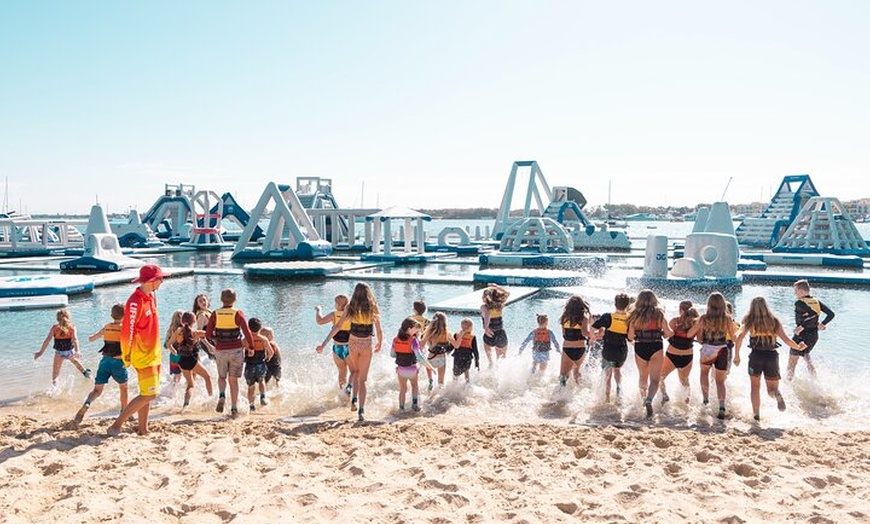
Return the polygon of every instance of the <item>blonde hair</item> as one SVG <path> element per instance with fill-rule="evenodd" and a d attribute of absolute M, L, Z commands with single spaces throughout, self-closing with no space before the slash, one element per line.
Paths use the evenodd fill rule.
<path fill-rule="evenodd" d="M 699 317 L 699 314 L 692 302 L 688 300 L 680 301 L 679 308 L 680 314 L 675 320 L 674 327 L 681 331 L 687 331 L 692 328 Z"/>
<path fill-rule="evenodd" d="M 506 290 L 495 284 L 490 284 L 483 292 L 482 299 L 485 306 L 489 309 L 499 310 L 503 308 L 510 293 Z"/>
<path fill-rule="evenodd" d="M 185 312 L 184 310 L 175 310 L 171 316 L 170 323 L 165 335 L 164 347 L 168 347 L 169 343 L 173 341 L 176 330 L 183 325 L 182 318 Z"/>
<path fill-rule="evenodd" d="M 369 317 L 373 319 L 379 317 L 379 308 L 370 286 L 364 283 L 357 283 L 350 300 L 344 310 L 346 318 L 352 319 L 359 315 L 363 317 Z"/>
<path fill-rule="evenodd" d="M 64 308 L 57 311 L 56 316 L 57 325 L 60 329 L 60 334 L 66 334 L 72 330 L 73 326 L 71 319 L 71 314 L 69 310 Z"/>
<path fill-rule="evenodd" d="M 659 303 L 657 297 L 653 291 L 649 289 L 645 289 L 639 293 L 627 317 L 627 325 L 636 327 L 634 329 L 646 329 L 646 326 L 654 322 L 660 325 L 664 320 L 664 312 Z"/>
<path fill-rule="evenodd" d="M 471 319 L 467 317 L 466 317 L 462 319 L 460 323 L 461 329 L 465 330 L 469 330 L 473 331 L 473 325 L 474 325 Z"/>
<path fill-rule="evenodd" d="M 339 294 L 334 297 L 334 303 L 337 310 L 344 310 L 349 302 L 347 295 L 343 294 Z"/>
<path fill-rule="evenodd" d="M 779 330 L 781 326 L 781 322 L 770 309 L 764 298 L 760 296 L 752 299 L 749 309 L 742 321 L 743 326 L 750 334 L 755 333 L 759 336 L 763 336 L 767 342 L 772 345 L 773 341 L 769 340 L 771 338 L 775 340 L 776 334 Z"/>
<path fill-rule="evenodd" d="M 441 342 L 446 337 L 448 333 L 447 318 L 445 314 L 441 312 L 437 312 L 432 318 L 425 329 L 424 338 L 431 344 L 436 344 Z"/>
<path fill-rule="evenodd" d="M 731 322 L 731 319 L 727 312 L 727 304 L 723 295 L 718 292 L 713 292 L 708 296 L 706 312 L 698 319 L 702 324 L 703 339 L 708 340 L 715 340 L 725 335 Z"/>

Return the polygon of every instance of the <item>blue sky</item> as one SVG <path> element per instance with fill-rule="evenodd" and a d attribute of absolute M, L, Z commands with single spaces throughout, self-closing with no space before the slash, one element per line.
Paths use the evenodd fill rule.
<path fill-rule="evenodd" d="M 727 201 L 766 200 L 784 175 L 809 173 L 822 194 L 847 199 L 869 196 L 870 76 L 870 5 L 865 2 L 542 2 L 482 1 L 411 2 L 397 1 L 352 2 L 1 2 L 0 16 L 0 182 L 8 176 L 10 205 L 34 212 L 86 213 L 97 197 L 110 211 L 145 210 L 162 192 L 164 183 L 182 182 L 235 195 L 252 207 L 268 180 L 293 184 L 296 176 L 331 176 L 341 206 L 360 206 L 363 180 L 366 206 L 403 204 L 413 207 L 497 207 L 513 160 L 536 159 L 550 184 L 580 188 L 592 205 L 606 203 L 611 180 L 613 203 L 685 205 L 717 200 L 731 178 Z"/>

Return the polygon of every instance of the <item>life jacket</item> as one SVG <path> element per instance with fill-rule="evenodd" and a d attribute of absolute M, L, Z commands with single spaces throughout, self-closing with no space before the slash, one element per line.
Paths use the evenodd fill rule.
<path fill-rule="evenodd" d="M 810 315 L 804 312 L 802 312 L 801 318 L 797 318 L 797 322 L 806 329 L 815 329 L 818 327 L 818 323 L 821 313 L 822 313 L 821 304 L 819 300 L 813 297 L 807 296 L 798 299 L 802 302 L 812 310 L 816 315 Z"/>
<path fill-rule="evenodd" d="M 429 353 L 433 356 L 445 354 L 450 352 L 453 350 L 453 346 L 449 341 L 449 335 L 445 332 L 439 341 L 429 348 Z"/>
<path fill-rule="evenodd" d="M 350 334 L 360 338 L 373 336 L 373 321 L 371 316 L 365 316 L 358 314 L 352 319 L 350 319 Z"/>
<path fill-rule="evenodd" d="M 502 309 L 490 309 L 489 312 L 490 314 L 489 329 L 493 331 L 503 330 L 503 326 Z"/>
<path fill-rule="evenodd" d="M 340 324 L 339 330 L 333 337 L 333 341 L 338 344 L 348 344 L 350 332 L 351 327 L 351 323 L 349 319 L 342 319 L 343 311 L 333 311 L 333 326 Z"/>
<path fill-rule="evenodd" d="M 549 351 L 551 348 L 551 339 L 549 329 L 541 328 L 536 328 L 534 332 L 533 351 Z"/>
<path fill-rule="evenodd" d="M 622 335 L 626 335 L 628 331 L 627 319 L 628 315 L 625 313 L 615 312 L 611 312 L 611 325 L 605 330 L 610 332 Z"/>
<path fill-rule="evenodd" d="M 198 344 L 190 337 L 185 336 L 185 331 L 182 326 L 181 341 L 175 343 L 175 349 L 180 356 L 187 357 L 195 356 L 198 352 Z"/>
<path fill-rule="evenodd" d="M 575 341 L 586 340 L 582 333 L 582 324 L 573 324 L 569 321 L 562 322 L 563 339 L 567 342 L 571 342 Z"/>
<path fill-rule="evenodd" d="M 474 334 L 466 334 L 461 337 L 460 345 L 458 349 L 462 349 L 471 350 L 472 348 L 472 342 L 474 338 Z"/>
<path fill-rule="evenodd" d="M 780 345 L 777 340 L 777 337 L 775 333 L 765 332 L 760 332 L 750 329 L 749 332 L 750 336 L 749 345 L 753 350 L 764 351 L 773 351 Z"/>
<path fill-rule="evenodd" d="M 646 344 L 654 344 L 662 342 L 662 329 L 657 321 L 653 321 L 649 323 L 642 329 L 636 330 L 635 337 L 635 343 Z"/>
<path fill-rule="evenodd" d="M 246 352 L 245 361 L 248 364 L 256 364 L 265 362 L 265 351 L 266 345 L 270 343 L 265 337 L 254 335 L 252 347 L 253 345 L 254 354 L 249 356 Z"/>
<path fill-rule="evenodd" d="M 702 344 L 713 345 L 726 345 L 728 339 L 728 335 L 727 330 L 724 332 L 713 332 L 703 328 L 701 330 L 701 336 Z"/>
<path fill-rule="evenodd" d="M 60 326 L 55 325 L 53 329 L 53 335 L 54 341 L 53 348 L 58 351 L 67 351 L 73 349 L 72 344 L 73 329 L 70 327 L 64 334 L 61 330 Z"/>
<path fill-rule="evenodd" d="M 213 312 L 216 318 L 214 334 L 216 340 L 224 342 L 230 342 L 239 340 L 243 337 L 241 329 L 236 322 L 236 317 L 237 309 L 230 307 L 223 307 Z"/>
<path fill-rule="evenodd" d="M 669 343 L 676 349 L 688 350 L 693 348 L 694 339 L 687 337 L 687 331 L 681 331 L 675 330 L 673 336 L 669 339 Z"/>
<path fill-rule="evenodd" d="M 120 342 L 121 338 L 121 327 L 120 323 L 108 323 L 103 328 L 103 337 L 104 343 L 103 347 L 100 351 L 100 353 L 107 357 L 118 357 L 122 355 Z"/>
<path fill-rule="evenodd" d="M 815 315 L 821 315 L 822 311 L 821 304 L 819 300 L 813 297 L 806 296 L 799 299 L 803 302 L 808 306 L 817 314 Z"/>
<path fill-rule="evenodd" d="M 406 340 L 402 340 L 398 337 L 394 337 L 392 347 L 395 354 L 395 361 L 397 366 L 404 367 L 413 366 L 416 362 L 416 358 L 412 347 L 413 337 L 410 337 Z"/>

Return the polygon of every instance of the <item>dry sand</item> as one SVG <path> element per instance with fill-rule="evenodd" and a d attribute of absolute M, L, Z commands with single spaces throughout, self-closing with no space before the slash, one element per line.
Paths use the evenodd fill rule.
<path fill-rule="evenodd" d="M 698 430 L 655 427 L 590 427 L 571 425 L 538 425 L 446 424 L 436 418 L 418 417 L 391 423 L 340 421 L 297 422 L 259 415 L 233 420 L 173 414 L 152 423 L 152 434 L 143 438 L 131 432 L 112 439 L 103 436 L 109 420 L 91 417 L 77 430 L 70 430 L 65 420 L 41 415 L 36 419 L 0 408 L 0 522 L 198 522 L 565 522 L 870 522 L 870 432 L 825 433 L 767 429 L 746 433 L 727 428 Z"/>

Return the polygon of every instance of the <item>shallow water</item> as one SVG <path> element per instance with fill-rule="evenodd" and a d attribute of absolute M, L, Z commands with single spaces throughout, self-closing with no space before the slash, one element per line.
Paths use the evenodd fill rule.
<path fill-rule="evenodd" d="M 531 352 L 517 355 L 518 345 L 534 326 L 535 313 L 547 313 L 552 320 L 559 316 L 567 296 L 547 290 L 505 308 L 506 328 L 510 341 L 508 358 L 489 370 L 482 354 L 481 372 L 473 373 L 471 385 L 448 377 L 446 386 L 431 393 L 425 391 L 425 375 L 420 375 L 422 415 L 462 421 L 577 423 L 582 424 L 646 424 L 638 396 L 637 372 L 631 355 L 624 368 L 623 396 L 619 402 L 603 403 L 600 365 L 589 359 L 580 384 L 558 389 L 558 354 L 554 355 L 547 372 L 531 375 Z M 314 306 L 322 305 L 327 312 L 336 293 L 350 293 L 356 281 L 324 279 L 292 281 L 247 279 L 239 275 L 197 275 L 166 280 L 158 293 L 161 325 L 166 327 L 173 310 L 190 308 L 195 294 L 206 293 L 216 302 L 223 287 L 237 289 L 240 309 L 274 327 L 284 360 L 284 377 L 278 390 L 270 385 L 271 411 L 294 417 L 345 416 L 346 402 L 337 389 L 335 369 L 330 356 L 313 352 L 330 327 L 314 324 Z M 835 311 L 838 317 L 824 333 L 813 355 L 820 375 L 811 381 L 801 362 L 796 381 L 782 386 L 789 410 L 779 414 L 773 401 L 762 394 L 762 414 L 766 425 L 789 427 L 870 429 L 863 415 L 870 407 L 870 353 L 863 347 L 869 331 L 864 322 L 870 305 L 870 290 L 822 288 L 813 293 Z M 54 320 L 54 311 L 0 312 L 0 379 L 4 385 L 0 403 L 74 410 L 90 389 L 90 384 L 65 363 L 58 387 L 50 387 L 51 349 L 36 363 L 32 358 Z M 431 284 L 399 282 L 371 282 L 381 307 L 385 337 L 384 350 L 374 358 L 369 384 L 368 415 L 388 420 L 408 415 L 397 412 L 397 387 L 388 345 L 402 319 L 410 313 L 412 301 L 420 298 L 431 304 L 473 291 L 470 284 Z M 133 284 L 99 288 L 90 295 L 71 298 L 69 309 L 77 327 L 86 365 L 96 370 L 100 343 L 87 343 L 87 336 L 107 322 L 110 305 L 127 300 Z M 655 423 L 681 427 L 718 425 L 714 412 L 701 406 L 697 366 L 691 374 L 691 402 L 686 404 L 675 373 L 667 379 L 671 402 L 662 409 L 657 399 Z M 614 257 L 607 273 L 579 288 L 596 312 L 609 312 L 613 294 L 625 290 L 625 276 L 637 276 L 636 262 Z M 754 296 L 764 296 L 787 326 L 791 326 L 794 297 L 790 286 L 746 286 L 731 298 L 740 317 Z M 733 369 L 728 380 L 730 425 L 747 425 L 751 417 L 746 360 L 749 352 L 744 352 L 741 367 Z M 241 267 L 229 261 L 229 253 L 177 253 L 148 259 L 167 267 Z M 435 264 L 394 268 L 393 272 L 471 276 L 477 265 Z M 116 386 L 110 384 L 93 409 L 94 414 L 112 414 L 117 404 Z M 180 407 L 182 391 L 164 377 L 163 393 L 157 405 Z M 210 412 L 212 403 L 199 383 L 192 411 Z M 676 314 L 677 304 L 684 296 L 663 296 L 669 317 Z M 655 223 L 655 227 L 687 232 L 692 224 Z M 449 314 L 450 328 L 456 330 L 463 315 Z M 481 336 L 480 322 L 475 318 L 476 335 Z M 785 372 L 786 356 L 781 353 L 781 369 Z M 703 295 L 691 298 L 703 304 Z M 213 363 L 205 363 L 214 376 Z"/>

